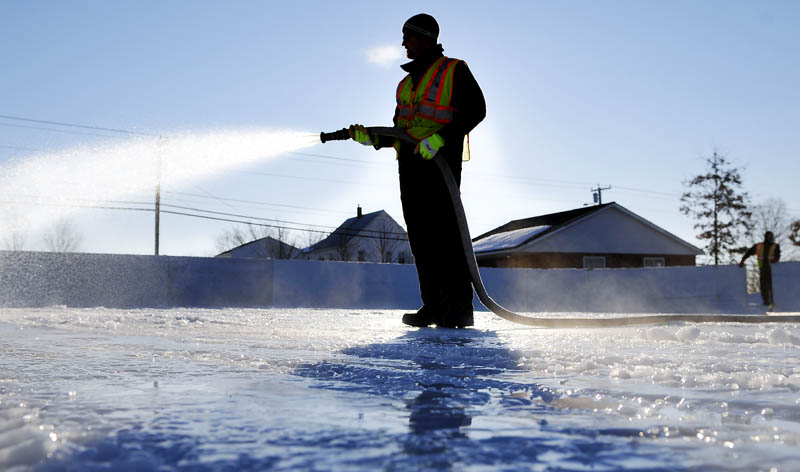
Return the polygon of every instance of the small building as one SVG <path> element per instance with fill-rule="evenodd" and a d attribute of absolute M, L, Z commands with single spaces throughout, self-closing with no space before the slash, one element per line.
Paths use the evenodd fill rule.
<path fill-rule="evenodd" d="M 406 231 L 384 210 L 363 214 L 362 209 L 358 205 L 356 216 L 348 219 L 325 239 L 303 250 L 303 258 L 314 260 L 371 262 L 386 263 L 413 263 L 411 252 Z"/>
<path fill-rule="evenodd" d="M 257 258 L 280 259 L 294 259 L 302 256 L 302 250 L 292 245 L 274 238 L 268 236 L 241 245 L 219 254 L 214 257 L 225 258 Z"/>
<path fill-rule="evenodd" d="M 696 256 L 704 254 L 702 250 L 628 210 L 615 202 L 598 205 L 524 219 L 512 221 L 473 239 L 473 246 L 479 266 L 487 267 L 542 268 L 616 268 L 686 266 L 695 265 Z"/>

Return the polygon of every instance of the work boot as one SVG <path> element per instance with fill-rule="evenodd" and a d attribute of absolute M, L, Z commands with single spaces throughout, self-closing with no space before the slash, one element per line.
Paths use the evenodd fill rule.
<path fill-rule="evenodd" d="M 427 327 L 436 324 L 438 325 L 438 317 L 440 310 L 432 308 L 428 305 L 424 305 L 415 313 L 407 313 L 403 315 L 402 322 L 407 325 L 415 327 Z"/>
<path fill-rule="evenodd" d="M 448 328 L 463 328 L 474 325 L 473 308 L 471 305 L 458 308 L 452 308 L 447 311 L 436 324 L 437 327 Z"/>

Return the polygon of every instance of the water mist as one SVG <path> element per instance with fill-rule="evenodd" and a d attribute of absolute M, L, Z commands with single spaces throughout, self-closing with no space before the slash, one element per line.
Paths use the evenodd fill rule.
<path fill-rule="evenodd" d="M 61 151 L 43 152 L 19 158 L 0 167 L 0 239 L 7 239 L 16 232 L 34 232 L 79 209 L 81 205 L 96 205 L 119 199 L 135 197 L 151 200 L 158 181 L 173 188 L 261 160 L 314 145 L 320 141 L 316 133 L 262 129 L 240 129 L 176 133 L 163 137 L 138 137 L 79 146 Z"/>

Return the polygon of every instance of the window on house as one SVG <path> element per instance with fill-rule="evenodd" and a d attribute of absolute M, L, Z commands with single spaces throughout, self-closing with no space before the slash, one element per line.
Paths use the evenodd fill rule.
<path fill-rule="evenodd" d="M 606 256 L 583 256 L 583 269 L 599 269 L 606 268 Z"/>
<path fill-rule="evenodd" d="M 644 257 L 643 265 L 645 268 L 652 267 L 665 267 L 665 257 Z"/>

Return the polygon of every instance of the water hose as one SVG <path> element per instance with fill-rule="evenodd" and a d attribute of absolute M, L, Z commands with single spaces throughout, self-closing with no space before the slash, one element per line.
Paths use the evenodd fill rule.
<path fill-rule="evenodd" d="M 439 156 L 435 156 L 432 160 L 438 167 L 445 181 L 454 209 L 464 252 L 473 286 L 481 303 L 488 309 L 499 317 L 515 323 L 531 326 L 553 328 L 606 327 L 616 327 L 652 324 L 661 324 L 678 321 L 695 323 L 706 322 L 771 323 L 780 322 L 800 322 L 800 316 L 789 315 L 771 316 L 747 315 L 700 315 L 676 314 L 605 318 L 541 318 L 524 316 L 513 312 L 503 307 L 488 294 L 482 281 L 475 256 L 458 185 L 453 174 L 445 160 Z M 367 127 L 368 133 L 373 136 L 388 136 L 414 144 L 418 141 L 401 129 L 389 127 Z M 346 140 L 350 138 L 348 128 L 330 133 L 320 133 L 320 139 L 322 143 L 333 140 Z"/>

